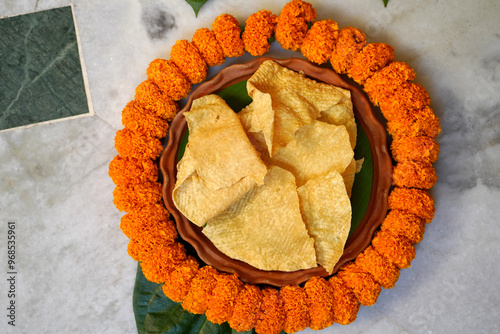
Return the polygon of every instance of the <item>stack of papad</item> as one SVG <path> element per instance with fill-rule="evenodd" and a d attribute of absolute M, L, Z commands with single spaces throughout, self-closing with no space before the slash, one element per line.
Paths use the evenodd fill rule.
<path fill-rule="evenodd" d="M 254 101 L 236 115 L 220 98 L 211 95 L 194 101 L 190 112 L 185 113 L 190 132 L 189 142 L 184 156 L 178 165 L 177 182 L 173 193 L 174 201 L 181 212 L 197 225 L 204 226 L 203 232 L 219 250 L 232 258 L 243 261 L 261 270 L 292 271 L 314 267 L 319 263 L 330 273 L 342 254 L 349 231 L 352 213 L 349 199 L 355 173 L 360 170 L 353 151 L 356 141 L 356 126 L 349 91 L 309 79 L 302 74 L 282 67 L 273 61 L 265 61 L 247 83 L 247 91 Z"/>
<path fill-rule="evenodd" d="M 175 205 L 188 219 L 197 225 L 201 226 L 239 200 L 251 189 L 257 185 L 263 184 L 267 169 L 257 152 L 248 139 L 236 114 L 227 105 L 222 98 L 215 95 L 209 95 L 193 101 L 191 110 L 184 113 L 190 133 L 184 156 L 178 164 L 177 180 L 172 194 Z"/>
<path fill-rule="evenodd" d="M 254 188 L 245 197 L 221 214 L 208 222 L 203 232 L 214 244 L 219 250 L 235 259 L 241 260 L 259 269 L 266 270 L 293 271 L 317 266 L 314 244 L 314 240 L 310 238 L 302 219 L 295 180 L 292 174 L 279 167 L 271 167 L 265 179 L 264 185 Z"/>

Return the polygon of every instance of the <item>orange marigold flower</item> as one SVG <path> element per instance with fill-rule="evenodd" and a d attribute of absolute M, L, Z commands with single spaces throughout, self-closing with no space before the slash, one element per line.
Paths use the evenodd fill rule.
<path fill-rule="evenodd" d="M 388 202 L 388 207 L 392 210 L 399 209 L 423 218 L 426 223 L 430 223 L 434 216 L 435 210 L 433 198 L 429 195 L 427 191 L 422 189 L 395 187 L 389 195 Z"/>
<path fill-rule="evenodd" d="M 365 306 L 369 306 L 375 304 L 378 297 L 381 291 L 381 286 L 373 277 L 369 272 L 363 270 L 354 262 L 349 262 L 340 268 L 337 274 L 345 283 L 348 288 L 350 288 L 360 303 Z"/>
<path fill-rule="evenodd" d="M 243 55 L 245 51 L 243 41 L 240 36 L 241 34 L 241 29 L 238 20 L 233 16 L 229 14 L 221 14 L 213 21 L 212 28 L 217 40 L 222 48 L 225 57 L 238 57 Z"/>
<path fill-rule="evenodd" d="M 192 280 L 190 286 L 189 290 L 182 303 L 182 307 L 191 313 L 196 314 L 203 314 L 207 310 L 209 298 L 212 293 L 212 291 L 217 283 L 218 272 L 213 268 L 209 266 L 201 267 Z"/>
<path fill-rule="evenodd" d="M 396 164 L 393 169 L 393 184 L 400 187 L 414 188 L 429 189 L 433 187 L 436 182 L 438 178 L 436 174 L 435 170 L 431 163 L 427 162 L 405 161 Z"/>
<path fill-rule="evenodd" d="M 417 136 L 419 137 L 394 137 L 391 146 L 392 156 L 397 162 L 410 161 L 420 161 L 432 163 L 437 160 L 439 152 L 439 145 L 433 138 L 429 137 Z"/>
<path fill-rule="evenodd" d="M 170 272 L 176 268 L 180 264 L 186 260 L 186 252 L 184 247 L 181 243 L 177 242 L 171 245 L 166 245 L 156 248 L 152 254 L 147 259 L 143 260 L 140 264 L 142 268 L 144 275 L 150 282 L 161 283 L 165 282 Z"/>
<path fill-rule="evenodd" d="M 357 315 L 360 305 L 353 292 L 349 289 L 341 278 L 336 275 L 330 278 L 328 282 L 332 286 L 333 290 L 333 306 L 334 322 L 344 325 L 351 323 L 356 320 Z"/>
<path fill-rule="evenodd" d="M 398 268 L 392 263 L 379 253 L 371 246 L 369 246 L 356 258 L 355 262 L 361 269 L 370 273 L 374 278 L 383 288 L 388 289 L 393 288 L 399 277 L 400 272 Z"/>
<path fill-rule="evenodd" d="M 275 34 L 276 39 L 284 49 L 295 51 L 299 49 L 302 43 L 308 29 L 307 23 L 315 20 L 317 15 L 315 10 L 310 3 L 299 0 L 293 0 L 285 5 L 278 16 Z"/>
<path fill-rule="evenodd" d="M 302 53 L 310 61 L 319 64 L 323 64 L 329 60 L 331 56 L 337 40 L 339 30 L 338 25 L 335 21 L 328 19 L 315 22 L 307 32 L 300 48 Z"/>
<path fill-rule="evenodd" d="M 242 290 L 238 294 L 234 302 L 234 308 L 231 317 L 228 322 L 231 328 L 239 332 L 244 331 L 250 331 L 255 326 L 257 321 L 261 303 L 263 298 L 263 294 L 258 286 L 249 284 L 245 284 Z"/>
<path fill-rule="evenodd" d="M 190 94 L 192 84 L 188 79 L 175 64 L 172 60 L 156 59 L 149 64 L 147 71 L 147 78 L 155 83 L 163 92 L 166 96 L 176 101 L 186 97 Z"/>
<path fill-rule="evenodd" d="M 431 103 L 430 98 L 426 90 L 420 85 L 415 83 L 403 82 L 396 89 L 389 97 L 380 99 L 379 103 L 381 112 L 388 121 L 391 121 L 404 115 L 404 113 L 423 108 Z"/>
<path fill-rule="evenodd" d="M 149 137 L 164 138 L 168 131 L 168 122 L 146 109 L 139 103 L 135 101 L 130 101 L 122 111 L 122 123 L 126 129 L 127 128 L 137 133 L 141 133 Z"/>
<path fill-rule="evenodd" d="M 176 102 L 165 94 L 163 92 L 153 81 L 149 80 L 145 80 L 140 84 L 136 87 L 135 94 L 135 100 L 139 103 L 146 109 L 151 111 L 161 118 L 167 120 L 172 120 L 175 115 L 178 112 L 179 108 Z"/>
<path fill-rule="evenodd" d="M 294 333 L 303 330 L 309 326 L 309 317 L 306 291 L 302 288 L 298 286 L 283 286 L 280 291 L 280 296 L 284 304 L 285 317 L 283 329 L 286 333 Z"/>
<path fill-rule="evenodd" d="M 398 136 L 426 136 L 434 138 L 440 134 L 441 130 L 440 121 L 429 106 L 424 106 L 423 108 L 415 110 L 404 112 L 398 115 L 394 115 L 392 119 L 387 122 L 387 129 L 388 133 L 395 137 Z"/>
<path fill-rule="evenodd" d="M 395 56 L 393 46 L 383 43 L 368 43 L 353 59 L 351 65 L 348 71 L 348 76 L 352 78 L 356 82 L 360 84 L 364 84 L 366 80 L 389 63 L 393 61 Z"/>
<path fill-rule="evenodd" d="M 223 50 L 221 46 L 217 40 L 214 32 L 206 28 L 201 28 L 196 30 L 193 36 L 192 41 L 198 50 L 208 66 L 214 66 L 221 65 L 225 59 Z"/>
<path fill-rule="evenodd" d="M 134 158 L 120 157 L 122 156 L 116 155 L 110 163 L 108 173 L 113 182 L 117 185 L 120 184 L 136 184 L 148 181 L 155 182 L 158 178 L 158 168 L 151 159 L 141 160 Z"/>
<path fill-rule="evenodd" d="M 164 242 L 162 239 L 158 237 L 151 237 L 145 244 L 143 241 L 139 241 L 134 239 L 130 239 L 127 247 L 127 251 L 130 257 L 136 261 L 143 261 L 148 259 L 154 252 L 157 247 L 163 246 Z"/>
<path fill-rule="evenodd" d="M 117 131 L 115 138 L 115 147 L 118 153 L 123 157 L 130 158 L 134 158 L 141 161 L 149 159 L 156 159 L 161 154 L 163 147 L 160 140 L 156 138 L 149 137 L 141 133 L 136 133 L 129 129 L 126 128 L 121 130 Z"/>
<path fill-rule="evenodd" d="M 274 32 L 276 25 L 277 18 L 272 12 L 263 9 L 256 13 L 250 15 L 246 21 L 245 29 L 242 35 L 242 39 L 246 50 L 248 52 L 253 56 L 259 56 L 264 54 L 269 50 L 270 46 L 269 40 Z"/>
<path fill-rule="evenodd" d="M 372 240 L 372 245 L 376 251 L 383 255 L 391 262 L 401 269 L 409 268 L 413 259 L 415 258 L 415 249 L 411 242 L 404 236 L 393 234 L 387 231 L 379 231 Z"/>
<path fill-rule="evenodd" d="M 159 235 L 163 238 L 165 243 L 172 244 L 177 237 L 177 231 L 174 223 L 171 219 L 170 221 L 168 212 L 162 204 L 158 203 L 149 206 L 145 206 L 125 214 L 121 219 L 120 227 L 125 235 L 130 238 L 147 241 L 146 239 L 153 235 Z"/>
<path fill-rule="evenodd" d="M 335 47 L 333 50 L 330 60 L 333 69 L 338 73 L 344 74 L 348 72 L 351 66 L 353 60 L 357 55 L 367 44 L 365 34 L 357 28 L 351 27 L 343 27 L 339 32 Z"/>
<path fill-rule="evenodd" d="M 285 313 L 283 307 L 283 302 L 279 295 L 279 290 L 272 288 L 269 287 L 262 289 L 263 297 L 260 309 L 258 313 L 259 315 L 255 329 L 256 333 L 261 334 L 278 334 L 282 331 L 285 317 Z"/>
<path fill-rule="evenodd" d="M 185 40 L 178 40 L 172 47 L 170 55 L 170 58 L 185 75 L 192 84 L 196 84 L 201 82 L 207 77 L 207 64 L 194 44 Z"/>
<path fill-rule="evenodd" d="M 373 74 L 373 75 L 366 80 L 363 90 L 367 93 L 374 105 L 379 105 L 379 100 L 388 99 L 396 89 L 400 85 L 405 82 L 413 80 L 416 75 L 415 71 L 409 65 L 404 62 L 398 61 L 394 61 Z"/>
<path fill-rule="evenodd" d="M 235 299 L 239 292 L 244 287 L 242 282 L 235 273 L 230 275 L 224 274 L 217 275 L 217 282 L 209 298 L 209 301 L 207 309 L 205 313 L 207 319 L 213 323 L 220 324 L 229 320 L 232 314 Z"/>
<path fill-rule="evenodd" d="M 384 220 L 381 225 L 381 230 L 389 232 L 396 235 L 400 235 L 406 237 L 411 243 L 415 244 L 421 241 L 423 238 L 425 230 L 425 224 L 423 219 L 411 213 L 401 210 L 396 209 L 389 212 Z"/>
<path fill-rule="evenodd" d="M 139 261 L 146 261 L 154 254 L 156 249 L 162 247 L 166 245 L 172 245 L 173 243 L 172 237 L 167 234 L 169 233 L 154 233 L 158 231 L 154 231 L 146 236 L 146 232 L 142 233 L 141 235 L 137 234 L 137 240 L 134 234 L 129 242 L 127 249 L 128 253 L 134 260 Z M 171 221 L 166 220 L 158 223 L 158 230 L 163 226 L 164 227 L 169 228 Z"/>
<path fill-rule="evenodd" d="M 182 301 L 188 293 L 191 281 L 198 271 L 199 269 L 199 265 L 196 259 L 190 256 L 185 261 L 176 266 L 174 270 L 169 273 L 162 288 L 165 295 L 170 299 L 175 302 L 182 302 Z"/>
<path fill-rule="evenodd" d="M 143 182 L 145 183 L 126 185 L 118 185 L 113 192 L 114 199 L 113 201 L 118 210 L 128 212 L 147 206 L 153 205 L 161 200 L 161 184 L 154 182 Z"/>
<path fill-rule="evenodd" d="M 310 328 L 314 330 L 320 330 L 330 326 L 333 324 L 333 297 L 334 299 L 333 289 L 326 280 L 318 277 L 313 277 L 307 281 L 304 287 L 307 295 L 307 302 L 309 310 L 310 324 Z"/>

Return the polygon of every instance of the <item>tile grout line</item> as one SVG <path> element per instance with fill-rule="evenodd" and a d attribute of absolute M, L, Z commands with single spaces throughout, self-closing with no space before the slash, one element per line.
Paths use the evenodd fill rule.
<path fill-rule="evenodd" d="M 77 44 L 78 51 L 80 60 L 80 64 L 82 72 L 82 75 L 84 83 L 85 92 L 87 100 L 87 104 L 89 111 L 89 115 L 94 116 L 95 114 L 91 97 L 90 88 L 90 84 L 89 84 L 87 72 L 83 55 L 83 52 L 80 39 L 79 31 L 75 14 L 73 1 L 70 5 L 73 18 L 74 25 Z"/>

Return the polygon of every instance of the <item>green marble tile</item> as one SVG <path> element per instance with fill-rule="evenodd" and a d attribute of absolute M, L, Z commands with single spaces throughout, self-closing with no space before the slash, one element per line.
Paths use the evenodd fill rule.
<path fill-rule="evenodd" d="M 0 130 L 77 115 L 88 113 L 89 111 L 85 90 L 72 12 L 71 7 L 64 7 L 39 12 L 6 18 L 0 20 Z"/>

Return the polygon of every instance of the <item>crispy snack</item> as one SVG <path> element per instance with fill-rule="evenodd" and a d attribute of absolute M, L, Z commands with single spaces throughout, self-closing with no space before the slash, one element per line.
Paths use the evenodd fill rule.
<path fill-rule="evenodd" d="M 357 137 L 357 127 L 356 122 L 354 116 L 353 108 L 353 104 L 351 99 L 351 95 L 350 91 L 339 88 L 343 95 L 338 103 L 326 110 L 322 111 L 320 116 L 317 120 L 330 124 L 339 125 L 344 125 L 346 129 L 349 134 L 349 138 L 351 145 L 352 149 L 354 149 L 356 145 Z"/>
<path fill-rule="evenodd" d="M 226 209 L 241 198 L 253 187 L 263 182 L 267 169 L 248 139 L 236 115 L 221 98 L 215 95 L 209 95 L 194 101 L 191 110 L 185 114 L 190 132 L 189 142 L 184 155 L 178 165 L 177 181 L 173 193 L 173 200 L 179 210 L 194 223 L 200 226 Z"/>
<path fill-rule="evenodd" d="M 316 267 L 316 259 L 314 247 L 314 240 L 310 238 L 302 220 L 294 177 L 291 173 L 278 167 L 272 167 L 266 176 L 264 185 L 254 188 L 243 198 L 218 216 L 207 222 L 203 232 L 220 251 L 232 258 L 243 261 L 259 269 L 266 270 L 293 271 Z"/>
<path fill-rule="evenodd" d="M 255 133 L 262 131 L 268 153 L 271 157 L 281 148 L 291 141 L 296 130 L 318 118 L 321 114 L 340 102 L 344 96 L 344 91 L 334 86 L 322 83 L 306 78 L 303 74 L 292 71 L 279 65 L 273 61 L 265 61 L 248 81 L 247 86 L 248 93 L 254 101 L 253 111 L 250 120 L 249 131 Z"/>
<path fill-rule="evenodd" d="M 346 191 L 342 176 L 336 170 L 323 177 L 320 177 L 309 180 L 306 184 L 297 189 L 299 196 L 302 214 L 309 234 L 314 240 L 315 244 L 317 262 L 325 268 L 329 274 L 342 255 L 345 243 L 349 233 L 352 213 L 349 198 Z"/>
<path fill-rule="evenodd" d="M 304 126 L 296 131 L 292 140 L 272 157 L 269 163 L 277 165 L 288 170 L 294 174 L 298 186 L 300 187 L 310 180 L 326 175 L 333 171 L 343 173 L 351 163 L 354 155 L 349 139 L 349 134 L 344 126 L 337 126 L 317 121 L 315 121 L 310 124 Z"/>

